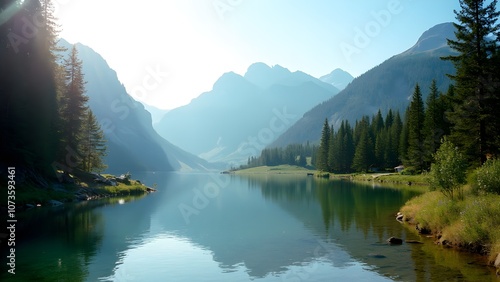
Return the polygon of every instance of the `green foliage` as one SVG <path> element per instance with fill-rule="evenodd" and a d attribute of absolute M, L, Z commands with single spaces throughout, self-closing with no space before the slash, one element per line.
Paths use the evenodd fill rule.
<path fill-rule="evenodd" d="M 317 150 L 315 146 L 311 146 L 308 142 L 306 145 L 298 144 L 291 144 L 284 148 L 267 148 L 262 151 L 260 157 L 250 157 L 248 160 L 247 165 L 240 166 L 240 169 L 249 168 L 259 166 L 275 166 L 283 164 L 293 165 L 297 165 L 303 167 L 308 166 L 307 157 L 312 158 L 316 150 Z"/>
<path fill-rule="evenodd" d="M 466 172 L 468 165 L 466 158 L 450 141 L 444 139 L 444 140 L 440 147 L 434 156 L 435 161 L 431 166 L 430 178 L 431 188 L 440 190 L 445 195 L 451 199 L 453 199 L 456 191 L 458 191 L 460 197 L 462 197 L 462 192 L 461 187 L 466 181 Z"/>
<path fill-rule="evenodd" d="M 419 172 L 418 171 L 415 167 L 405 167 L 403 171 L 400 173 L 403 175 L 415 175 Z"/>
<path fill-rule="evenodd" d="M 106 154 L 106 141 L 104 138 L 104 134 L 98 123 L 96 118 L 90 109 L 88 109 L 85 115 L 82 126 L 82 136 L 80 144 L 80 150 L 82 154 L 82 161 L 81 165 L 83 170 L 89 172 L 95 171 L 96 172 L 102 172 L 107 166 L 103 162 L 103 158 Z"/>
<path fill-rule="evenodd" d="M 467 243 L 473 242 L 482 245 L 500 241 L 500 216 L 500 196 L 481 196 L 479 197 L 471 197 L 460 214 L 461 215 L 460 220 L 463 224 L 461 235 L 463 241 Z"/>
<path fill-rule="evenodd" d="M 436 233 L 440 232 L 459 218 L 462 204 L 463 203 L 455 201 L 441 194 L 432 194 L 433 198 L 426 194 L 418 199 L 419 205 L 426 206 L 415 215 L 415 219 L 418 223 L 420 228 L 425 228 L 431 230 Z"/>
<path fill-rule="evenodd" d="M 427 98 L 423 128 L 423 133 L 424 137 L 423 144 L 424 153 L 423 157 L 424 163 L 424 169 L 428 167 L 433 160 L 433 155 L 437 150 L 439 148 L 441 140 L 445 132 L 446 122 L 444 118 L 445 112 L 445 104 L 440 101 L 441 96 L 438 90 L 437 85 L 435 80 L 433 80 L 430 88 L 430 92 Z"/>
<path fill-rule="evenodd" d="M 448 44 L 459 54 L 443 58 L 453 62 L 456 69 L 456 74 L 451 76 L 456 82 L 455 93 L 456 95 L 453 100 L 453 111 L 449 112 L 448 117 L 452 123 L 451 140 L 461 147 L 470 159 L 476 166 L 485 162 L 487 154 L 498 154 L 500 149 L 500 139 L 498 139 L 498 129 L 500 125 L 500 98 L 498 94 L 500 66 L 498 56 L 500 49 L 500 38 L 499 33 L 500 25 L 498 21 L 500 13 L 496 11 L 497 0 L 487 3 L 483 0 L 460 0 L 462 10 L 454 12 L 459 23 L 455 23 L 457 40 L 448 40 Z"/>
<path fill-rule="evenodd" d="M 322 131 L 322 133 L 316 161 L 316 167 L 318 170 L 325 171 L 329 171 L 328 158 L 329 152 L 330 138 L 331 132 L 330 127 L 328 123 L 328 119 L 325 119 Z"/>
<path fill-rule="evenodd" d="M 419 228 L 424 228 L 429 229 L 433 234 L 442 234 L 441 241 L 445 240 L 457 246 L 461 246 L 476 251 L 487 253 L 490 249 L 500 245 L 500 216 L 500 195 L 494 195 L 490 194 L 477 196 L 469 195 L 462 201 L 454 201 L 441 193 L 435 191 L 423 194 L 408 201 L 401 210 L 404 215 L 406 220 L 414 224 L 418 224 Z"/>
<path fill-rule="evenodd" d="M 80 144 L 82 136 L 82 127 L 84 118 L 87 111 L 87 104 L 88 98 L 85 94 L 85 85 L 82 68 L 82 62 L 78 57 L 78 52 L 75 46 L 73 46 L 69 57 L 65 59 L 63 65 L 65 76 L 65 80 L 62 95 L 59 99 L 59 108 L 62 124 L 61 128 L 62 144 L 61 148 L 62 152 L 60 157 L 62 161 L 66 158 L 65 153 L 66 147 L 68 147 L 80 154 L 81 153 L 79 144 Z"/>
<path fill-rule="evenodd" d="M 357 144 L 352 164 L 352 168 L 358 171 L 368 172 L 370 168 L 374 161 L 373 146 L 372 140 L 367 127 L 361 133 L 361 135 L 358 144 Z"/>
<path fill-rule="evenodd" d="M 491 159 L 486 162 L 479 168 L 474 173 L 473 187 L 476 192 L 500 194 L 500 159 Z"/>
<path fill-rule="evenodd" d="M 408 118 L 407 117 L 408 143 L 407 154 L 405 162 L 405 166 L 413 166 L 417 168 L 417 170 L 422 170 L 424 162 L 424 150 L 423 146 L 424 140 L 424 136 L 422 132 L 424 123 L 424 106 L 420 89 L 419 85 L 417 84 L 414 91 L 410 105 L 406 114 Z"/>

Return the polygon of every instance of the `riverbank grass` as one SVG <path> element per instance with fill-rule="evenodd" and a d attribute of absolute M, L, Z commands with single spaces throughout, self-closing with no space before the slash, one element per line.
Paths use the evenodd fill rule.
<path fill-rule="evenodd" d="M 500 253 L 500 211 L 500 195 L 489 194 L 485 195 L 476 195 L 470 192 L 470 186 L 464 189 L 465 196 L 463 200 L 451 199 L 440 192 L 435 191 L 426 193 L 409 200 L 401 210 L 404 215 L 404 220 L 411 224 L 418 225 L 419 230 L 428 230 L 438 238 L 440 244 L 452 246 L 483 254 L 489 254 L 490 261 L 494 261 L 498 253 Z"/>
<path fill-rule="evenodd" d="M 129 195 L 142 194 L 148 192 L 147 187 L 142 184 L 138 181 L 132 180 L 130 180 L 130 184 L 121 183 L 117 183 L 117 185 L 116 186 L 106 185 L 99 188 L 98 189 L 104 193 L 106 194 L 113 195 Z"/>
<path fill-rule="evenodd" d="M 306 175 L 309 173 L 315 173 L 316 171 L 315 170 L 311 170 L 303 167 L 291 165 L 280 165 L 276 166 L 263 166 L 255 167 L 244 169 L 233 171 L 234 174 L 290 174 L 302 174 Z"/>
<path fill-rule="evenodd" d="M 24 183 L 18 186 L 16 193 L 16 205 L 20 206 L 45 204 L 53 200 L 61 202 L 71 202 L 80 200 L 83 198 L 89 198 L 94 199 L 107 197 L 144 194 L 156 190 L 143 185 L 140 181 L 130 179 L 125 182 L 114 181 L 114 185 L 109 185 L 102 183 L 95 182 L 95 175 L 81 171 L 76 174 L 69 176 L 73 179 L 73 183 L 66 181 L 62 182 L 56 181 L 50 182 L 44 187 L 30 183 Z M 115 179 L 118 177 L 111 175 L 101 175 L 101 177 L 108 179 Z M 87 195 L 87 197 L 82 196 Z"/>

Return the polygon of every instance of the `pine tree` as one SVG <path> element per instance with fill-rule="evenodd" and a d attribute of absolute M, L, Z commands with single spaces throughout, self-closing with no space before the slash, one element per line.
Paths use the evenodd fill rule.
<path fill-rule="evenodd" d="M 385 121 L 385 127 L 386 129 L 390 129 L 394 121 L 394 114 L 392 110 L 393 109 L 389 109 L 389 110 L 386 116 Z"/>
<path fill-rule="evenodd" d="M 345 173 L 349 173 L 351 170 L 353 158 L 354 158 L 355 150 L 354 142 L 353 137 L 353 131 L 348 121 L 346 119 L 344 126 L 344 133 L 342 145 L 342 152 L 341 150 L 342 155 L 341 160 L 342 158 L 341 168 L 341 172 Z"/>
<path fill-rule="evenodd" d="M 68 147 L 72 150 L 76 152 L 81 156 L 79 151 L 80 145 L 79 147 L 83 119 L 87 110 L 87 104 L 88 98 L 85 94 L 85 84 L 82 69 L 82 62 L 78 57 L 78 52 L 75 46 L 73 46 L 69 57 L 64 60 L 65 80 L 66 82 L 64 91 L 60 101 L 60 107 L 62 123 L 62 137 L 63 145 L 61 149 L 63 154 L 65 153 Z M 64 158 L 64 154 L 59 157 Z"/>
<path fill-rule="evenodd" d="M 397 166 L 401 164 L 400 149 L 399 147 L 402 133 L 403 125 L 399 112 L 394 115 L 394 120 L 389 131 L 389 136 L 390 141 L 388 147 L 388 155 L 386 156 L 387 162 L 387 167 L 393 167 Z"/>
<path fill-rule="evenodd" d="M 399 149 L 398 151 L 399 155 L 399 159 L 402 163 L 403 162 L 407 159 L 408 153 L 408 148 L 409 132 L 408 128 L 409 120 L 409 105 L 405 111 L 404 120 L 402 123 L 401 131 L 399 141 Z"/>
<path fill-rule="evenodd" d="M 441 144 L 441 140 L 444 134 L 445 121 L 444 120 L 444 105 L 439 103 L 440 94 L 437 87 L 435 79 L 433 80 L 430 87 L 430 92 L 427 98 L 426 103 L 426 107 L 425 112 L 423 129 L 424 141 L 423 145 L 424 151 L 424 160 L 425 164 L 424 167 L 425 169 L 430 168 L 430 165 L 433 159 L 433 155 L 437 150 Z"/>
<path fill-rule="evenodd" d="M 336 167 L 339 160 L 339 149 L 337 140 L 338 136 L 335 133 L 333 126 L 331 126 L 330 131 L 329 149 L 328 154 L 328 169 L 329 173 L 334 171 L 334 167 Z"/>
<path fill-rule="evenodd" d="M 422 169 L 424 160 L 424 154 L 423 143 L 424 137 L 422 133 L 423 126 L 424 120 L 424 106 L 420 89 L 418 83 L 415 87 L 414 92 L 412 96 L 412 100 L 408 109 L 407 115 L 408 145 L 407 153 L 406 166 L 414 167 L 417 171 Z"/>
<path fill-rule="evenodd" d="M 328 123 L 328 119 L 327 120 L 326 118 L 323 126 L 321 139 L 320 144 L 316 158 L 316 165 L 317 169 L 323 171 L 327 171 L 329 170 L 328 163 L 328 156 L 330 140 L 330 127 Z"/>
<path fill-rule="evenodd" d="M 500 34 L 500 27 L 498 21 L 500 13 L 496 11 L 497 0 L 493 0 L 488 5 L 485 0 L 460 0 L 461 11 L 455 11 L 457 21 L 454 25 L 456 29 L 455 33 L 457 40 L 448 40 L 448 45 L 458 52 L 458 54 L 442 58 L 454 62 L 457 74 L 449 76 L 456 82 L 454 105 L 453 111 L 448 114 L 453 125 L 451 135 L 451 141 L 463 148 L 470 159 L 478 165 L 485 162 L 487 154 L 497 154 L 499 150 L 499 132 L 497 123 L 500 114 L 498 110 L 500 106 L 498 75 L 499 67 L 496 58 L 499 52 Z"/>
<path fill-rule="evenodd" d="M 358 123 L 355 129 L 358 133 L 359 137 L 355 148 L 355 152 L 352 163 L 352 168 L 357 171 L 362 171 L 367 172 L 373 164 L 374 159 L 373 140 L 370 133 L 371 129 L 370 128 L 369 120 L 366 116 Z"/>
<path fill-rule="evenodd" d="M 90 172 L 94 171 L 101 172 L 106 169 L 107 166 L 103 163 L 103 158 L 106 154 L 106 142 L 103 131 L 97 121 L 96 117 L 90 109 L 87 109 L 84 120 L 82 126 L 82 134 L 80 144 L 80 151 L 82 154 L 82 162 L 81 166 L 84 171 Z"/>

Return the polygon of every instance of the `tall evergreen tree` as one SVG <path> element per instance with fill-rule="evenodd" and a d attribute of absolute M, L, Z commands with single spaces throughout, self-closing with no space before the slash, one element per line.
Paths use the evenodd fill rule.
<path fill-rule="evenodd" d="M 339 148 L 337 140 L 338 138 L 337 134 L 335 134 L 335 130 L 334 130 L 333 126 L 331 126 L 330 131 L 329 149 L 328 156 L 328 171 L 332 172 L 337 165 L 339 161 Z"/>
<path fill-rule="evenodd" d="M 387 129 L 391 128 L 392 125 L 394 121 L 394 114 L 392 110 L 393 109 L 389 109 L 389 110 L 386 116 L 385 121 L 385 128 Z"/>
<path fill-rule="evenodd" d="M 78 57 L 78 52 L 75 46 L 73 46 L 69 57 L 64 60 L 65 80 L 66 80 L 65 89 L 60 102 L 60 107 L 62 122 L 62 136 L 63 144 L 61 153 L 65 154 L 68 147 L 72 150 L 76 152 L 81 156 L 81 152 L 79 152 L 79 146 L 81 135 L 82 124 L 87 108 L 87 104 L 88 98 L 85 94 L 85 83 L 82 70 L 82 62 Z M 64 159 L 64 155 L 59 156 Z"/>
<path fill-rule="evenodd" d="M 403 128 L 403 124 L 399 112 L 394 115 L 394 120 L 389 130 L 390 140 L 388 147 L 388 155 L 386 156 L 387 162 L 387 167 L 393 167 L 397 166 L 401 164 L 400 151 L 400 142 Z"/>
<path fill-rule="evenodd" d="M 349 173 L 351 170 L 353 158 L 354 158 L 355 150 L 354 142 L 353 137 L 353 131 L 348 121 L 346 120 L 344 124 L 344 135 L 342 139 L 342 146 L 341 157 L 342 161 L 340 169 L 341 169 L 341 172 L 345 173 Z"/>
<path fill-rule="evenodd" d="M 441 96 L 438 90 L 435 79 L 433 80 L 430 87 L 430 92 L 428 96 L 426 101 L 426 105 L 423 130 L 424 140 L 423 149 L 424 147 L 424 160 L 425 164 L 424 167 L 425 169 L 430 168 L 430 165 L 433 159 L 433 155 L 437 150 L 441 144 L 441 140 L 445 132 L 445 121 L 444 119 L 445 105 L 439 103 L 440 97 Z"/>
<path fill-rule="evenodd" d="M 407 116 L 408 143 L 407 156 L 406 162 L 407 166 L 415 167 L 417 170 L 421 170 L 423 168 L 424 158 L 424 152 L 423 145 L 424 137 L 422 133 L 423 126 L 424 120 L 424 106 L 420 89 L 418 83 L 415 87 L 414 92 L 412 96 L 412 100 L 408 109 Z"/>
<path fill-rule="evenodd" d="M 352 163 L 352 168 L 357 171 L 362 171 L 367 172 L 373 164 L 374 159 L 373 140 L 371 136 L 371 131 L 369 122 L 369 118 L 363 118 L 358 124 L 355 130 L 359 133 L 359 138 L 356 145 L 354 157 Z"/>
<path fill-rule="evenodd" d="M 373 116 L 371 125 L 372 129 L 372 136 L 376 136 L 384 127 L 385 125 L 384 120 L 381 113 L 380 109 L 379 109 L 376 115 Z"/>
<path fill-rule="evenodd" d="M 318 170 L 325 171 L 329 171 L 328 162 L 328 157 L 330 141 L 330 127 L 327 119 L 326 118 L 323 126 L 321 139 L 320 144 L 316 158 L 316 166 Z"/>
<path fill-rule="evenodd" d="M 409 132 L 408 128 L 409 120 L 409 105 L 405 111 L 404 120 L 402 124 L 399 142 L 399 151 L 398 149 L 399 157 L 400 161 L 404 163 L 407 158 L 408 154 L 408 148 Z"/>
<path fill-rule="evenodd" d="M 108 167 L 103 163 L 103 158 L 106 154 L 106 141 L 104 138 L 104 133 L 99 124 L 95 116 L 91 110 L 87 109 L 83 122 L 82 127 L 82 134 L 80 144 L 80 151 L 82 154 L 82 164 L 81 166 L 84 171 L 90 172 L 94 171 L 101 172 Z"/>
<path fill-rule="evenodd" d="M 497 0 L 493 0 L 488 5 L 486 0 L 460 0 L 461 11 L 455 11 L 458 23 L 454 23 L 456 40 L 448 40 L 448 45 L 458 52 L 458 54 L 443 58 L 454 62 L 457 74 L 449 76 L 456 81 L 456 96 L 453 111 L 448 114 L 453 125 L 451 135 L 452 141 L 463 148 L 471 160 L 478 164 L 483 163 L 486 159 L 487 154 L 498 154 L 500 145 L 499 130 L 496 123 L 499 119 L 500 114 L 498 110 L 500 106 L 498 75 L 499 67 L 495 58 L 499 51 L 500 36 L 500 28 L 498 20 L 500 14 L 496 9 Z"/>

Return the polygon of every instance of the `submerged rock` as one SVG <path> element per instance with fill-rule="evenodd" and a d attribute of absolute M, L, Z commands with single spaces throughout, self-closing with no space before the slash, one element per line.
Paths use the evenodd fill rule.
<path fill-rule="evenodd" d="M 392 245 L 401 245 L 403 242 L 403 240 L 399 238 L 393 237 L 389 237 L 391 238 L 387 239 L 387 242 Z"/>
<path fill-rule="evenodd" d="M 386 256 L 384 255 L 374 253 L 370 253 L 369 255 L 368 253 L 368 257 L 382 259 L 382 258 L 386 258 Z"/>

